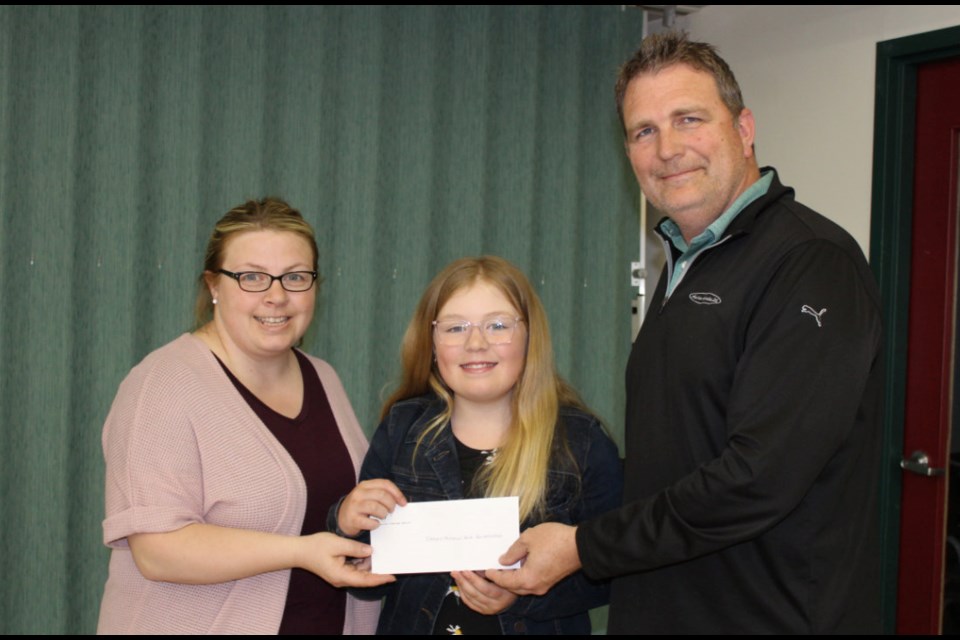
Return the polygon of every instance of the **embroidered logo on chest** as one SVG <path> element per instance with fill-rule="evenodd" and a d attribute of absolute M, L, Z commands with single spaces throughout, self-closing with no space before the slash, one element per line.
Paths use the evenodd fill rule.
<path fill-rule="evenodd" d="M 689 294 L 689 299 L 695 303 L 701 305 L 713 305 L 720 304 L 722 301 L 719 295 L 712 293 L 708 293 L 697 292 Z"/>
<path fill-rule="evenodd" d="M 813 317 L 816 321 L 818 327 L 822 327 L 822 316 L 827 312 L 827 308 L 823 308 L 818 312 L 813 308 L 808 305 L 803 305 L 801 311 L 802 314 L 807 314 Z"/>

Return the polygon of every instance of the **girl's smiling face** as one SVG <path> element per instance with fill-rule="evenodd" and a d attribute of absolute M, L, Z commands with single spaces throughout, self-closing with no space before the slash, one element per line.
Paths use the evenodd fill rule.
<path fill-rule="evenodd" d="M 490 345 L 482 327 L 493 318 L 504 317 L 512 321 L 520 315 L 505 295 L 494 285 L 481 279 L 455 293 L 439 310 L 436 321 L 458 320 L 471 323 L 465 343 L 461 345 L 439 344 L 434 333 L 434 346 L 439 372 L 446 385 L 453 391 L 456 401 L 495 405 L 510 402 L 513 390 L 523 371 L 526 356 L 527 332 L 524 321 L 517 322 L 510 343 Z"/>

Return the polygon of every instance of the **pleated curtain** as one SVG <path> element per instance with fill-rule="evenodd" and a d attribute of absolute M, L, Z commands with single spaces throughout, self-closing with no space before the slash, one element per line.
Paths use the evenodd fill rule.
<path fill-rule="evenodd" d="M 301 210 L 317 231 L 323 281 L 316 318 L 303 346 L 337 368 L 366 432 L 374 430 L 381 401 L 398 376 L 400 339 L 422 289 L 443 265 L 464 255 L 497 254 L 517 263 L 535 283 L 549 314 L 559 368 L 617 435 L 622 432 L 623 374 L 630 341 L 630 261 L 637 258 L 636 190 L 625 156 L 611 92 L 617 68 L 641 38 L 641 13 L 618 6 L 564 7 L 2 7 L 0 11 L 0 555 L 0 633 L 93 633 L 109 555 L 102 543 L 103 477 L 100 431 L 119 382 L 144 355 L 190 329 L 204 245 L 216 219 L 248 198 L 279 195 Z"/>

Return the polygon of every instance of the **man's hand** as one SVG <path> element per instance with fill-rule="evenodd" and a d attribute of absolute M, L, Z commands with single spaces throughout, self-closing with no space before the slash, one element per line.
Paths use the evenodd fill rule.
<path fill-rule="evenodd" d="M 501 564 L 508 565 L 523 559 L 523 564 L 519 570 L 486 570 L 487 579 L 518 595 L 543 595 L 559 581 L 578 570 L 581 566 L 575 538 L 576 527 L 555 523 L 545 523 L 523 531 L 520 537 L 500 559 Z"/>

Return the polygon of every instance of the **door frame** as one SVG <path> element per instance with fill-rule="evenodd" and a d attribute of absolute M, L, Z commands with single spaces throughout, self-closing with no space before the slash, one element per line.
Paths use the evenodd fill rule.
<path fill-rule="evenodd" d="M 903 445 L 910 287 L 916 88 L 916 70 L 918 65 L 960 55 L 960 26 L 935 31 L 879 42 L 877 49 L 873 175 L 871 217 L 871 265 L 880 287 L 884 326 L 885 406 L 883 432 L 883 466 L 881 472 L 881 528 L 884 631 L 895 633 L 901 488 L 901 471 L 899 466 Z"/>

